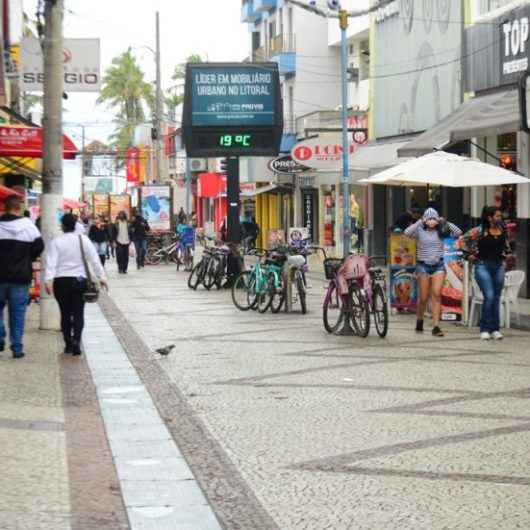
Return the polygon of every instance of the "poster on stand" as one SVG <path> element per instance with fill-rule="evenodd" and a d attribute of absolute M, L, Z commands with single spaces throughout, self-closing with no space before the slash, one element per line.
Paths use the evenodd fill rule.
<path fill-rule="evenodd" d="M 110 219 L 114 221 L 117 217 L 120 212 L 124 211 L 127 215 L 127 219 L 131 217 L 131 205 L 130 196 L 126 194 L 114 195 L 110 194 Z"/>
<path fill-rule="evenodd" d="M 302 242 L 306 241 L 310 236 L 309 229 L 306 227 L 291 227 L 288 231 L 288 245 L 295 247 L 301 247 L 303 246 Z"/>
<path fill-rule="evenodd" d="M 391 307 L 403 310 L 415 310 L 417 301 L 417 285 L 415 273 L 416 257 L 416 241 L 400 233 L 391 233 L 389 240 L 390 289 L 390 296 Z"/>
<path fill-rule="evenodd" d="M 155 231 L 169 231 L 171 227 L 171 188 L 168 186 L 143 186 L 141 189 L 141 204 L 142 214 L 149 224 L 151 229 Z"/>
<path fill-rule="evenodd" d="M 110 213 L 109 194 L 102 194 L 94 193 L 92 198 L 93 202 L 93 212 L 94 216 L 100 216 L 109 217 Z"/>
<path fill-rule="evenodd" d="M 281 229 L 271 229 L 273 230 L 268 230 L 267 235 L 267 249 L 273 249 L 277 247 L 285 244 L 285 231 Z"/>
<path fill-rule="evenodd" d="M 413 310 L 416 308 L 417 298 L 417 286 L 415 274 L 415 267 L 390 267 L 390 297 L 391 307 L 398 309 L 409 310 Z"/>
<path fill-rule="evenodd" d="M 444 259 L 446 274 L 446 278 L 442 290 L 442 320 L 451 321 L 461 321 L 463 313 L 464 275 L 464 262 L 461 251 L 457 247 L 457 239 L 453 238 L 446 238 L 444 241 Z"/>

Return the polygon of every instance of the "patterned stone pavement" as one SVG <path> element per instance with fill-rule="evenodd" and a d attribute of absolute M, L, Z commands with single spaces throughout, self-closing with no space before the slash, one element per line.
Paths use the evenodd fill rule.
<path fill-rule="evenodd" d="M 448 325 L 445 339 L 411 333 L 412 317 L 393 317 L 387 340 L 329 336 L 323 330 L 320 314 L 323 283 L 315 279 L 309 302 L 310 314 L 275 315 L 237 312 L 226 292 L 189 291 L 185 275 L 163 266 L 112 278 L 111 299 L 101 302 L 105 314 L 117 334 L 222 524 L 227 528 L 336 529 L 501 529 L 530 528 L 530 459 L 530 416 L 528 412 L 530 360 L 527 333 L 511 330 L 503 342 L 479 343 L 476 332 Z M 166 359 L 152 354 L 154 348 L 174 343 L 176 350 Z"/>

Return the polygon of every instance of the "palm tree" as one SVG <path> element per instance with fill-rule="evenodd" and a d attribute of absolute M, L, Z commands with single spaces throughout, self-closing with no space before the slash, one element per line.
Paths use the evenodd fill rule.
<path fill-rule="evenodd" d="M 106 71 L 103 80 L 103 85 L 97 103 L 101 104 L 105 103 L 116 112 L 115 121 L 116 129 L 111 139 L 111 146 L 117 150 L 119 159 L 123 159 L 126 150 L 133 145 L 134 126 L 146 122 L 145 105 L 151 107 L 154 97 L 152 85 L 144 80 L 144 74 L 129 48 L 125 53 L 113 59 L 112 64 Z"/>

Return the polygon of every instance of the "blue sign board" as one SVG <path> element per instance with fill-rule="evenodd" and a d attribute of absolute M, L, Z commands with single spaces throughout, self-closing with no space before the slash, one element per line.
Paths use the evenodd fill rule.
<path fill-rule="evenodd" d="M 244 65 L 229 69 L 221 67 L 201 67 L 200 65 L 193 68 L 190 85 L 192 106 L 192 126 L 197 127 L 236 126 L 240 127 L 249 126 L 271 126 L 275 124 L 276 102 L 276 79 L 272 70 L 266 66 Z"/>

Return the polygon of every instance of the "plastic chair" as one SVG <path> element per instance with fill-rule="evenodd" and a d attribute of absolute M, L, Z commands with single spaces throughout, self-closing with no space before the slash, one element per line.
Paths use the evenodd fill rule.
<path fill-rule="evenodd" d="M 511 305 L 517 310 L 517 320 L 519 324 L 520 322 L 518 297 L 521 287 L 525 280 L 525 272 L 520 270 L 514 270 L 506 273 L 504 289 L 501 298 L 501 327 L 510 328 L 511 322 Z M 471 327 L 474 325 L 475 315 L 475 308 L 483 303 L 484 298 L 480 289 L 473 275 L 472 277 L 471 284 L 471 305 L 468 326 Z"/>
<path fill-rule="evenodd" d="M 511 311 L 511 306 L 513 306 L 516 311 L 517 324 L 520 324 L 519 294 L 521 287 L 525 280 L 526 275 L 524 270 L 514 270 L 506 273 L 504 290 L 503 291 L 503 302 L 504 306 L 506 327 L 510 329 Z"/>

